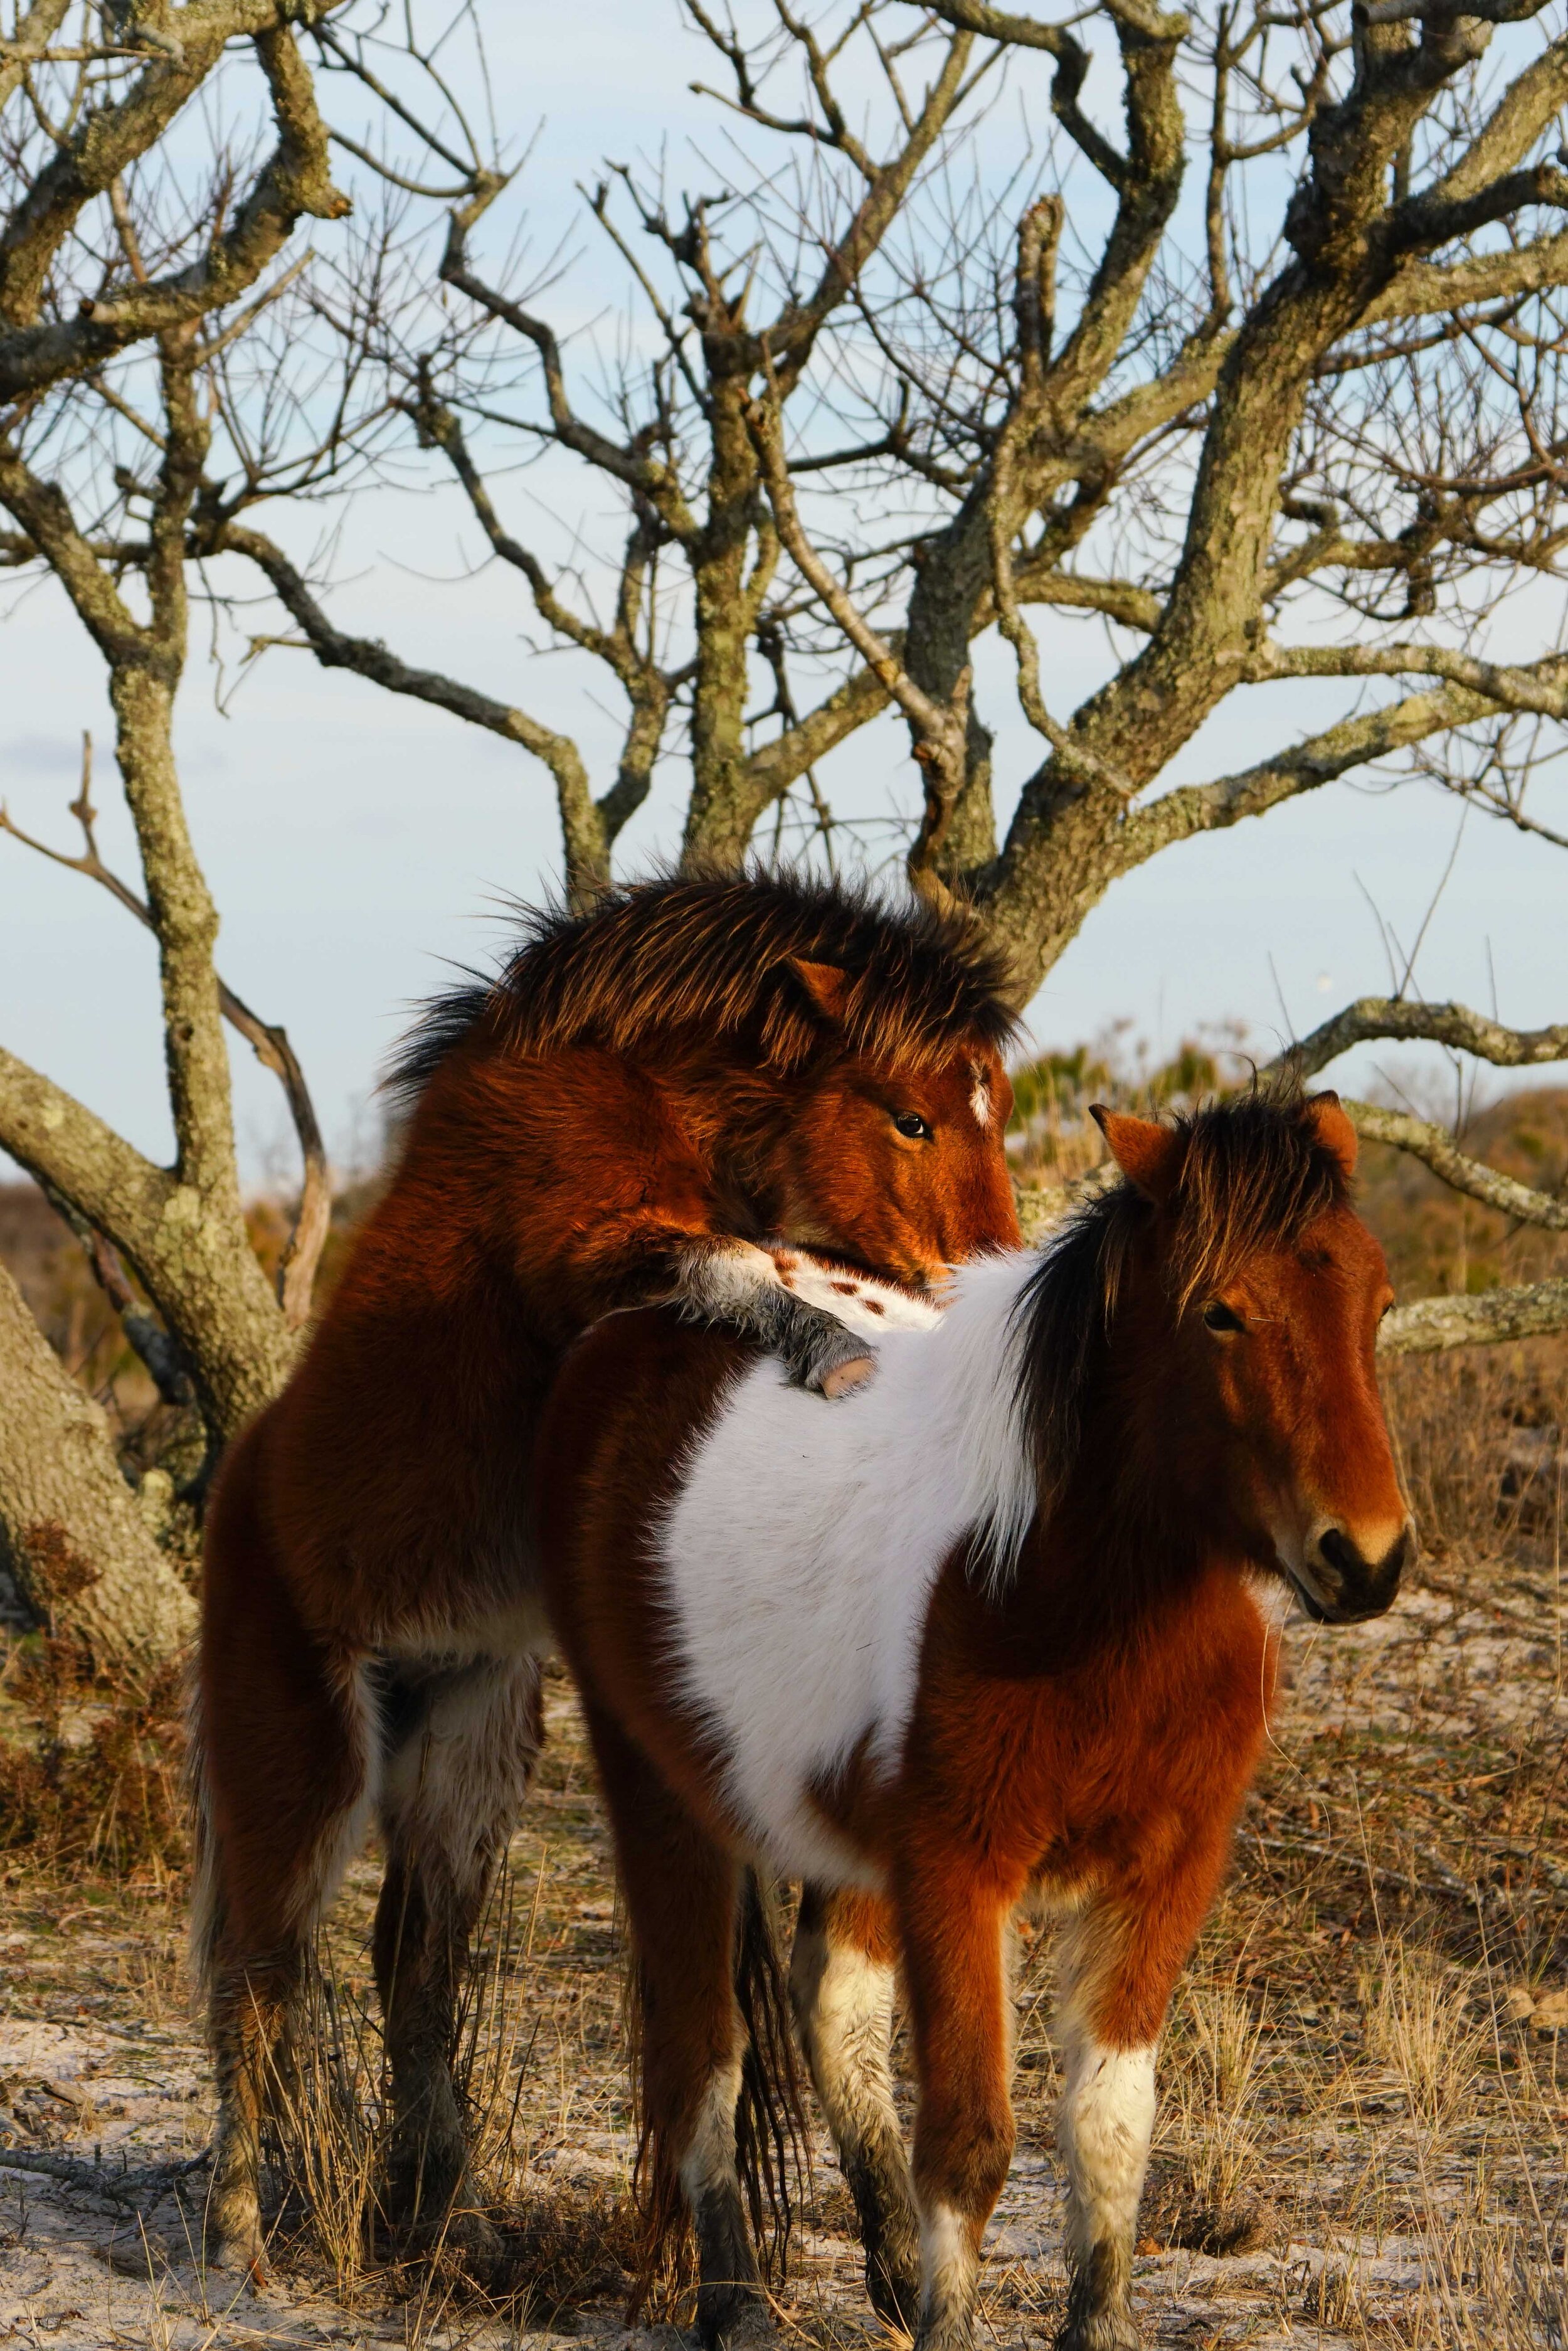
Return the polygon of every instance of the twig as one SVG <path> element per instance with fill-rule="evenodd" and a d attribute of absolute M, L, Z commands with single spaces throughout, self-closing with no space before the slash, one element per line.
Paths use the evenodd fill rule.
<path fill-rule="evenodd" d="M 219 977 L 217 983 L 221 1012 L 283 1086 L 303 1159 L 301 1189 L 292 1229 L 278 1270 L 278 1296 L 290 1327 L 298 1327 L 308 1314 L 316 1269 L 330 1221 L 330 1182 L 328 1160 L 306 1078 L 283 1026 L 265 1023 Z M 68 807 L 83 835 L 84 850 L 75 857 L 36 839 L 18 826 L 0 801 L 0 829 L 45 858 L 102 886 L 148 930 L 157 931 L 149 905 L 103 862 L 96 840 L 96 811 L 91 799 L 92 737 L 84 730 L 80 789 Z"/>

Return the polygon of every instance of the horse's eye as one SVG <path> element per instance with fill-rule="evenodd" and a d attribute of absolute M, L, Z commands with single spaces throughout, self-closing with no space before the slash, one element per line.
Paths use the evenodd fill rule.
<path fill-rule="evenodd" d="M 894 1115 L 894 1123 L 897 1131 L 906 1138 L 914 1140 L 931 1140 L 932 1130 L 928 1123 L 918 1113 L 907 1112 Z"/>
<path fill-rule="evenodd" d="M 1235 1333 L 1243 1331 L 1245 1326 L 1241 1319 L 1221 1301 L 1215 1300 L 1207 1304 L 1202 1311 L 1202 1320 L 1206 1327 L 1214 1332 Z"/>

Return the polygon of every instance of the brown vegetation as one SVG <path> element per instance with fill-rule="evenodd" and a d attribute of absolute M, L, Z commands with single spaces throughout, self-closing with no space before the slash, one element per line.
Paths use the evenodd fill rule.
<path fill-rule="evenodd" d="M 1563 2323 L 1568 2247 L 1568 1856 L 1562 1841 L 1565 1730 L 1562 1552 L 1568 1483 L 1568 1361 L 1560 1341 L 1403 1360 L 1385 1375 L 1427 1552 L 1413 1588 L 1385 1624 L 1327 1635 L 1298 1629 L 1288 1643 L 1294 1683 L 1239 1843 L 1221 1911 L 1206 1934 L 1172 2019 L 1162 2071 L 1163 2113 L 1138 2262 L 1138 2304 L 1151 2346 L 1309 2341 L 1315 2351 L 1545 2351 Z M 607 1843 L 567 1686 L 550 1684 L 549 1744 L 487 1932 L 465 2020 L 464 2070 L 505 2246 L 502 2273 L 476 2281 L 455 2260 L 410 2263 L 377 2208 L 382 2051 L 366 1946 L 376 1874 L 353 1872 L 322 1948 L 302 2069 L 282 2100 L 276 2173 L 281 2299 L 272 2314 L 202 2285 L 191 2263 L 205 2172 L 178 2170 L 200 2152 L 209 2111 L 176 1980 L 182 1930 L 181 1844 L 166 1805 L 177 1761 L 177 1733 L 157 1694 L 82 1679 L 74 1653 L 37 1635 L 16 1644 L 4 1681 L 7 1759 L 0 1820 L 14 1937 L 12 1988 L 0 2011 L 0 2193 L 8 2179 L 47 2216 L 51 2308 L 85 2309 L 83 2279 L 100 2295 L 53 2339 L 141 2346 L 161 2309 L 172 2343 L 245 2342 L 263 2318 L 301 2339 L 501 2345 L 513 2328 L 622 2334 L 632 2252 L 631 2137 L 619 1987 L 622 1954 Z M 1048 1933 L 1026 1938 L 1019 1985 L 1019 2157 L 998 2221 L 985 2318 L 998 2339 L 1048 2340 L 1060 2303 Z M 801 2334 L 824 2346 L 870 2339 L 847 2196 L 821 2141 L 801 2210 L 785 2303 Z M 1405 1281 L 1455 1282 L 1479 1250 L 1511 1245 L 1481 1209 L 1457 1211 L 1437 1180 L 1369 1158 L 1366 1197 Z M 1557 1133 L 1561 1096 L 1511 1098 L 1487 1113 L 1489 1153 L 1550 1175 L 1530 1138 Z M 61 2019 L 47 2063 L 28 2056 L 41 2014 Z M 1077 1173 L 1064 1110 L 1050 1171 Z M 121 2045 L 141 2050 L 142 2087 L 121 2087 Z M 103 2180 L 131 2164 L 129 2202 L 106 2199 Z M 57 2168 L 8 2172 L 6 2152 Z"/>

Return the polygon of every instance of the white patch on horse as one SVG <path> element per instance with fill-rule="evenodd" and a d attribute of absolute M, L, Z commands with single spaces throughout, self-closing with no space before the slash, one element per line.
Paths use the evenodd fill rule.
<path fill-rule="evenodd" d="M 460 1902 L 481 1897 L 498 1838 L 503 1842 L 525 1792 L 537 1750 L 536 1716 L 538 1661 L 528 1652 L 476 1658 L 439 1673 L 432 1682 L 420 1728 L 383 1760 L 378 1800 L 384 1843 L 398 1853 L 443 1856 L 443 1872 Z"/>
<path fill-rule="evenodd" d="M 702 1313 L 716 1320 L 742 1316 L 754 1306 L 759 1293 L 794 1286 L 785 1281 L 771 1252 L 748 1242 L 729 1238 L 698 1245 L 683 1251 L 678 1275 L 681 1295 Z"/>
<path fill-rule="evenodd" d="M 1067 2242 L 1078 2267 L 1086 2267 L 1095 2246 L 1109 2242 L 1130 2246 L 1142 2192 L 1155 2109 L 1154 2047 L 1113 2050 L 1087 2033 L 1071 2032 L 1068 2037 L 1066 2082 L 1059 2112 L 1058 2137 L 1068 2175 Z"/>
<path fill-rule="evenodd" d="M 991 1113 L 991 1097 L 988 1084 L 983 1076 L 977 1079 L 970 1098 L 970 1106 L 977 1125 L 983 1132 L 988 1127 Z"/>
<path fill-rule="evenodd" d="M 890 1330 L 930 1330 L 940 1321 L 942 1309 L 931 1295 L 913 1291 L 859 1272 L 852 1274 L 800 1252 L 791 1251 L 784 1279 L 792 1294 L 804 1302 L 826 1310 L 851 1329 L 881 1335 Z"/>
<path fill-rule="evenodd" d="M 972 2304 L 978 2263 L 971 2227 L 958 2211 L 939 2201 L 921 2212 L 922 2333 L 938 2331 L 946 2319 L 956 2334 L 962 2332 Z"/>
<path fill-rule="evenodd" d="M 890 2052 L 894 2021 L 894 1971 L 851 1945 L 834 1946 L 821 1928 L 797 1931 L 790 1972 L 791 1994 L 813 2079 L 842 2163 L 851 2164 L 868 2143 L 881 2139 L 897 2147 L 899 2128 L 892 2091 Z"/>
<path fill-rule="evenodd" d="M 347 1669 L 342 1694 L 347 1702 L 347 1740 L 352 1774 L 352 1792 L 340 1806 L 308 1857 L 306 1866 L 286 1898 L 290 1923 L 308 1932 L 329 1906 L 346 1872 L 363 1849 L 370 1830 L 381 1779 L 381 1755 L 367 1671 L 361 1663 Z"/>
<path fill-rule="evenodd" d="M 1034 1471 L 1019 1410 L 1015 1304 L 1038 1259 L 1022 1252 L 972 1262 L 956 1274 L 947 1308 L 929 1331 L 882 1330 L 880 1378 L 834 1408 L 788 1386 L 778 1364 L 760 1363 L 737 1382 L 696 1447 L 658 1538 L 682 1701 L 716 1736 L 728 1803 L 779 1870 L 841 1885 L 868 1882 L 864 1866 L 834 1834 L 811 1796 L 867 1738 L 873 1769 L 894 1770 L 912 1708 L 929 1596 L 948 1556 L 971 1535 L 994 1575 L 1007 1573 L 1035 1510 Z"/>
<path fill-rule="evenodd" d="M 678 2175 L 689 2207 L 695 2210 L 704 2194 L 733 2184 L 736 2179 L 736 2119 L 743 2067 L 737 2053 L 712 2070 L 695 2115 L 690 2136 L 679 2159 Z"/>

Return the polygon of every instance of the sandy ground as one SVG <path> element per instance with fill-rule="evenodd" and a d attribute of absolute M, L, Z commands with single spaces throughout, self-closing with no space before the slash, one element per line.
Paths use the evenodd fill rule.
<path fill-rule="evenodd" d="M 1556 1572 L 1540 1562 L 1413 1592 L 1384 1623 L 1340 1634 L 1289 1635 L 1294 1685 L 1239 1841 L 1237 1869 L 1174 2014 L 1135 2289 L 1147 2344 L 1161 2346 L 1547 2346 L 1562 2342 L 1568 2213 L 1568 1865 L 1563 1840 L 1563 1661 Z M 184 2011 L 175 1897 L 77 1896 L 8 1872 L 0 2042 L 0 2342 L 43 2346 L 508 2345 L 575 2336 L 673 2344 L 672 2327 L 628 2335 L 620 2262 L 629 2145 L 617 2007 L 617 1935 L 608 1856 L 569 1690 L 554 1684 L 548 1763 L 516 1841 L 497 1932 L 507 1952 L 505 1998 L 476 2010 L 475 2076 L 498 2210 L 516 2233 L 514 2292 L 493 2301 L 447 2273 L 364 2259 L 358 2227 L 311 2230 L 296 2199 L 280 2218 L 272 2280 L 260 2291 L 202 2273 L 196 2259 L 211 2104 L 204 2059 Z M 1052 2154 L 1048 1942 L 1026 1943 L 1019 1987 L 1019 2154 L 989 2239 L 980 2344 L 1048 2345 L 1061 2314 L 1059 2183 Z M 788 2330 L 821 2343 L 883 2340 L 863 2297 L 846 2197 L 821 2140 L 780 2312 Z M 375 1873 L 367 1862 L 345 1889 L 329 1950 L 340 2016 L 369 2011 L 364 1943 Z M 352 2095 L 368 2105 L 374 2084 L 365 2057 Z"/>

